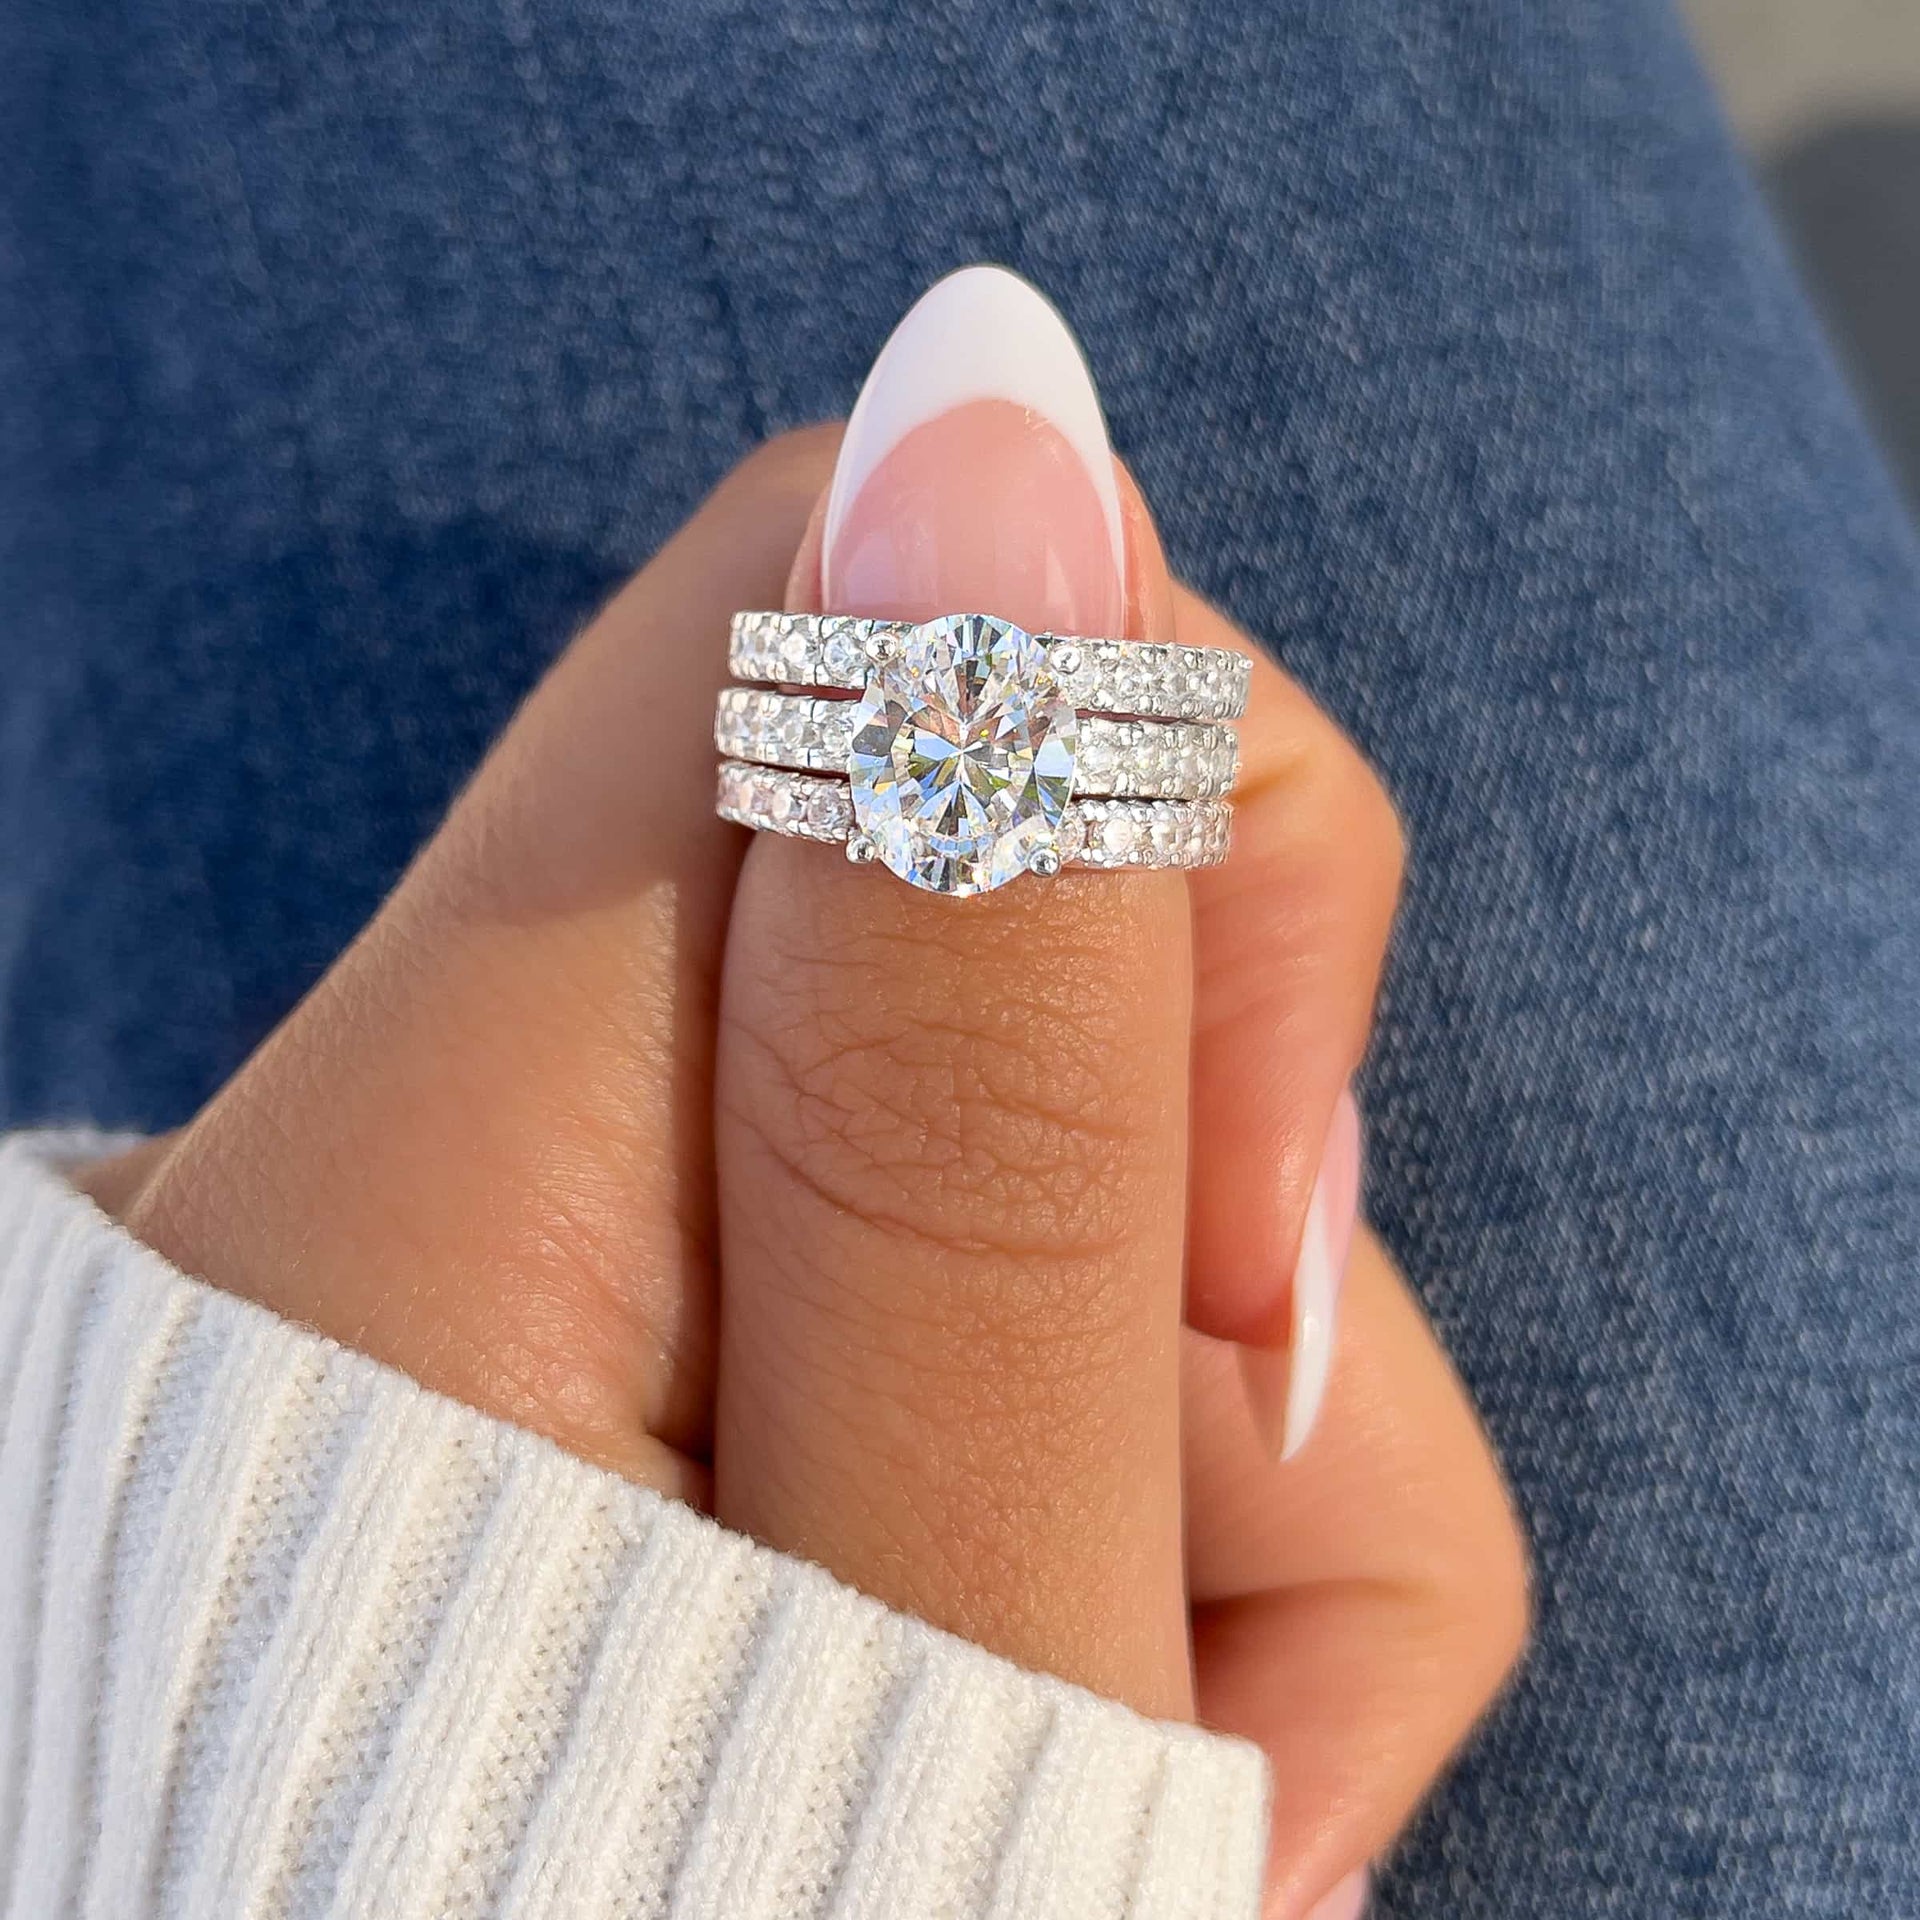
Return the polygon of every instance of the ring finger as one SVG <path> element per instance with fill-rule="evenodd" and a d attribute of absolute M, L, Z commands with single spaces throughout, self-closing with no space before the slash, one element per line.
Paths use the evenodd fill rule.
<path fill-rule="evenodd" d="M 718 1516 L 993 1650 L 1163 1716 L 1190 1713 L 1188 1634 L 1180 1539 L 1178 1346 L 1184 1230 L 1191 994 L 1189 902 L 1178 874 L 1071 874 L 960 899 L 936 898 L 799 841 L 763 837 L 748 854 L 730 925 L 715 1095 L 724 1290 L 715 1466 Z M 1039 297 L 1007 275 L 974 272 L 936 288 L 883 352 L 847 431 L 821 534 L 796 569 L 796 596 L 835 611 L 913 618 L 986 609 L 1031 628 L 1165 638 L 1166 592 L 1129 593 L 1113 464 L 1077 348 Z M 942 777 L 941 747 L 929 737 L 925 781 Z"/>

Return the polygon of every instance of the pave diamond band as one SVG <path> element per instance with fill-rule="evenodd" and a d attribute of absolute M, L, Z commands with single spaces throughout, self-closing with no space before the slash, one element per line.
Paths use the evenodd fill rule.
<path fill-rule="evenodd" d="M 1224 800 L 1168 801 L 1083 798 L 1069 802 L 1057 841 L 1062 866 L 1091 869 L 1204 867 L 1221 863 L 1229 851 L 1232 807 Z M 844 780 L 723 759 L 719 767 L 717 811 L 721 817 L 758 830 L 843 845 L 852 838 L 855 825 L 850 791 Z"/>
<path fill-rule="evenodd" d="M 1081 712 L 1148 718 L 1229 721 L 1244 713 L 1251 671 L 1247 657 L 1228 650 L 1041 633 L 1032 636 L 1048 654 L 1062 697 Z M 874 666 L 904 645 L 914 625 L 902 621 L 745 611 L 732 616 L 728 667 L 735 679 L 779 685 L 863 689 Z"/>
<path fill-rule="evenodd" d="M 1216 723 L 1120 719 L 1084 714 L 1078 719 L 1074 786 L 1077 794 L 1148 799 L 1215 799 L 1230 793 L 1237 771 L 1237 737 L 1232 726 Z M 857 704 L 847 699 L 747 688 L 728 688 L 718 696 L 714 743 L 723 756 L 797 770 L 844 773 L 854 741 Z"/>
<path fill-rule="evenodd" d="M 729 660 L 737 677 L 760 684 L 728 687 L 718 695 L 713 736 L 722 758 L 717 811 L 754 829 L 841 843 L 855 862 L 876 861 L 919 890 L 961 897 L 993 890 L 1026 873 L 1048 876 L 1065 867 L 1201 867 L 1226 857 L 1239 746 L 1231 721 L 1245 709 L 1251 663 L 1231 651 L 1032 633 L 997 615 L 955 612 L 919 622 L 746 612 L 732 621 Z"/>

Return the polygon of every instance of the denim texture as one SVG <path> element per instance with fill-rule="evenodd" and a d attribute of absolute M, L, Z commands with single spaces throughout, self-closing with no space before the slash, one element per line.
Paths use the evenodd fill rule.
<path fill-rule="evenodd" d="M 1368 1079 L 1371 1208 L 1459 1360 L 1513 1476 L 1539 1561 L 1539 1641 L 1522 1678 L 1383 1876 L 1387 1916 L 1920 1916 L 1920 558 L 1673 19 L 1657 0 L 1157 0 L 629 4 L 619 0 L 0 0 L 0 1115 L 149 1125 L 180 1120 L 312 980 L 370 911 L 544 663 L 742 450 L 780 426 L 842 411 L 888 326 L 943 269 L 993 257 L 1031 274 L 1077 325 L 1178 567 L 1275 646 L 1380 764 L 1412 827 L 1411 881 Z"/>

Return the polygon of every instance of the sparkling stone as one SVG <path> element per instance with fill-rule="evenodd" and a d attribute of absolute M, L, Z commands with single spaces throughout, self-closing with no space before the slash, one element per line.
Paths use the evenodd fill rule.
<path fill-rule="evenodd" d="M 843 761 L 850 750 L 852 734 L 851 714 L 831 713 L 823 719 L 820 729 L 820 742 L 822 753 L 831 760 Z"/>
<path fill-rule="evenodd" d="M 1077 721 L 1041 646 L 1025 630 L 989 615 L 948 615 L 908 630 L 895 658 L 874 668 L 854 713 L 849 765 L 854 817 L 891 871 L 923 890 L 963 896 L 997 888 L 1026 870 L 1034 851 L 1056 841 L 1074 783 Z"/>
<path fill-rule="evenodd" d="M 844 793 L 835 786 L 822 785 L 810 795 L 807 805 L 807 819 L 809 827 L 823 838 L 844 837 L 850 820 L 850 807 Z"/>
<path fill-rule="evenodd" d="M 837 680 L 849 678 L 856 674 L 864 663 L 862 649 L 852 633 L 843 624 L 833 629 L 826 640 L 823 653 L 825 665 Z"/>

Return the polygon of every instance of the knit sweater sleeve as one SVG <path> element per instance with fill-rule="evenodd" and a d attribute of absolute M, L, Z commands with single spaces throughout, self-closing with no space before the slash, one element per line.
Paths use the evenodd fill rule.
<path fill-rule="evenodd" d="M 655 1915 L 720 1920 L 1227 1919 L 1256 1913 L 1266 1811 L 1261 1758 L 1243 1743 L 1141 1717 L 891 1612 L 830 1578 L 176 1270 L 103 1217 L 61 1171 L 106 1142 L 40 1134 L 0 1143 L 0 1916 L 146 1920 L 255 1916 L 596 1920 Z"/>

